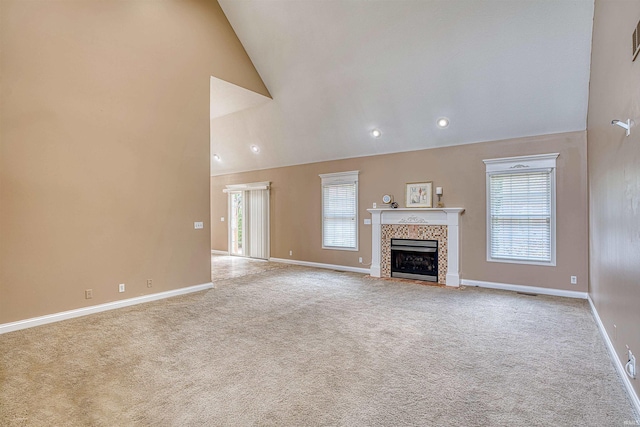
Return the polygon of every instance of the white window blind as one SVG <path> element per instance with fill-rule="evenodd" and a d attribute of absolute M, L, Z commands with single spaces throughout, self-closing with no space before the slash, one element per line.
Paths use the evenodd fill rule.
<path fill-rule="evenodd" d="M 326 174 L 320 175 L 322 179 L 322 211 L 323 219 L 322 223 L 323 243 L 323 248 L 334 249 L 357 250 L 358 246 L 358 217 L 357 213 L 358 171 L 333 174 Z"/>
<path fill-rule="evenodd" d="M 490 219 L 491 231 L 490 254 L 491 258 L 551 262 L 551 170 L 538 172 L 522 173 L 494 174 L 490 175 Z"/>
<path fill-rule="evenodd" d="M 555 167 L 558 154 L 553 154 L 488 160 L 484 161 L 487 166 L 487 260 L 494 261 L 555 265 Z"/>

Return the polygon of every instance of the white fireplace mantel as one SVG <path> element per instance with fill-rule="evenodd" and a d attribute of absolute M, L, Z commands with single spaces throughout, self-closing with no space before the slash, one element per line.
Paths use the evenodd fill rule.
<path fill-rule="evenodd" d="M 464 208 L 383 208 L 381 209 L 366 209 L 372 215 L 372 254 L 371 277 L 381 277 L 381 226 L 385 224 L 433 225 L 447 225 L 448 246 L 446 286 L 460 286 L 459 259 L 459 217 L 464 212 Z"/>

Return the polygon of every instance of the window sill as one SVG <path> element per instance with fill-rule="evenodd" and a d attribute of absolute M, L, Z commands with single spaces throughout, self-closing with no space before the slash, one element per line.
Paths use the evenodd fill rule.
<path fill-rule="evenodd" d="M 493 258 L 487 257 L 487 262 L 502 263 L 517 264 L 530 265 L 534 265 L 552 267 L 556 266 L 555 260 L 548 262 L 528 260 L 507 259 L 505 258 Z"/>
<path fill-rule="evenodd" d="M 322 249 L 325 250 L 331 250 L 350 251 L 357 251 L 359 250 L 358 247 L 354 248 L 333 247 L 330 247 L 322 246 Z"/>

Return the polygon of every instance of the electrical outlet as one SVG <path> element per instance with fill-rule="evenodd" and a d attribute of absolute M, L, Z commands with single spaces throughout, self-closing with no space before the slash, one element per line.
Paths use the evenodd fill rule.
<path fill-rule="evenodd" d="M 225 221 L 225 217 L 221 217 L 220 221 L 223 222 Z"/>
<path fill-rule="evenodd" d="M 85 292 L 85 299 L 92 299 L 93 296 L 92 289 L 86 289 Z"/>
<path fill-rule="evenodd" d="M 362 263 L 363 262 L 363 258 L 361 257 L 359 257 L 359 263 Z"/>
<path fill-rule="evenodd" d="M 570 276 L 570 283 L 574 285 L 577 284 L 577 276 Z"/>
<path fill-rule="evenodd" d="M 292 250 L 289 251 L 289 256 L 292 256 Z"/>
<path fill-rule="evenodd" d="M 625 369 L 629 377 L 633 378 L 634 380 L 636 377 L 636 362 L 635 357 L 632 352 L 628 349 L 628 345 L 627 347 L 628 351 L 628 361 L 625 366 Z"/>
<path fill-rule="evenodd" d="M 152 279 L 147 279 L 147 287 L 150 288 L 151 288 L 153 284 L 152 283 Z"/>
<path fill-rule="evenodd" d="M 119 284 L 119 292 L 121 293 L 125 292 L 125 284 Z"/>

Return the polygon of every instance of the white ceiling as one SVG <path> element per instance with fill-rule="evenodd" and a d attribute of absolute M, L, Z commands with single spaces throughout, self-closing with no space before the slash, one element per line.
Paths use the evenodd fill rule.
<path fill-rule="evenodd" d="M 222 8 L 274 99 L 250 107 L 211 120 L 211 152 L 221 156 L 221 162 L 212 161 L 211 175 L 360 156 L 586 129 L 593 5 L 591 0 L 218 0 Z M 435 121 L 443 115 L 452 120 L 448 129 L 438 129 Z M 379 128 L 383 135 L 376 140 L 369 135 L 372 128 Z M 262 149 L 257 155 L 249 150 L 253 143 Z M 212 105 L 226 100 L 212 98 Z"/>

